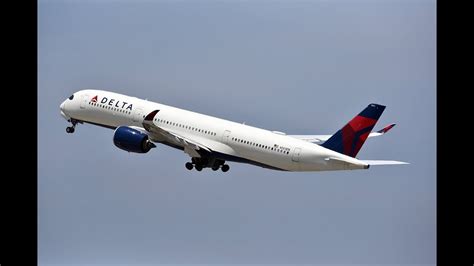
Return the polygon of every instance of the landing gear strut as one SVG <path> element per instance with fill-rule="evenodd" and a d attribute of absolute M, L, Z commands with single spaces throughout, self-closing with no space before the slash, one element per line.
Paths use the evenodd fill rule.
<path fill-rule="evenodd" d="M 76 124 L 77 124 L 77 121 L 72 119 L 70 121 L 72 124 L 72 126 L 67 127 L 66 130 L 67 133 L 74 133 Z"/>

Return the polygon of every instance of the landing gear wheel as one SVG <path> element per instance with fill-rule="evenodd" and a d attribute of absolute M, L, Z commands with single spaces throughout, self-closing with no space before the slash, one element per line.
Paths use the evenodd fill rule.
<path fill-rule="evenodd" d="M 199 164 L 195 165 L 195 169 L 198 171 L 202 171 L 203 167 L 202 165 L 197 165 Z"/>
<path fill-rule="evenodd" d="M 74 133 L 75 128 L 73 127 L 67 127 L 66 130 L 67 133 Z"/>
<path fill-rule="evenodd" d="M 213 166 L 212 169 L 213 171 L 217 171 L 219 168 L 219 166 Z"/>
<path fill-rule="evenodd" d="M 186 169 L 191 170 L 193 169 L 193 164 L 189 162 L 188 161 L 185 165 Z"/>
<path fill-rule="evenodd" d="M 229 165 L 226 164 L 221 167 L 222 172 L 226 172 L 230 169 Z"/>

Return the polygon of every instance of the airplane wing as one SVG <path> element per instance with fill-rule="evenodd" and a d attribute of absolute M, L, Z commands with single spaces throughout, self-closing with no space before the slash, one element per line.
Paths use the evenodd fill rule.
<path fill-rule="evenodd" d="M 329 139 L 332 135 L 288 135 L 288 136 L 303 140 L 320 145 L 321 144 L 322 144 Z M 383 135 L 396 125 L 397 124 L 390 124 L 382 129 L 374 132 L 371 132 L 368 137 L 368 138 L 375 137 Z"/>
<path fill-rule="evenodd" d="M 177 145 L 184 147 L 184 152 L 188 154 L 192 157 L 201 157 L 201 155 L 198 151 L 212 152 L 209 148 L 202 144 L 198 142 L 185 137 L 178 134 L 162 128 L 154 124 L 153 121 L 155 116 L 160 110 L 155 110 L 148 114 L 145 118 L 142 124 L 143 126 L 150 136 L 152 141 L 165 141 Z"/>

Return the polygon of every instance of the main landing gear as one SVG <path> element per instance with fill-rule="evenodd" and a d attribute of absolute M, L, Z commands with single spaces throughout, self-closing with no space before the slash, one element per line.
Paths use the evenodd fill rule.
<path fill-rule="evenodd" d="M 78 123 L 78 121 L 71 119 L 70 121 L 72 124 L 72 126 L 67 127 L 66 130 L 67 133 L 74 133 L 76 124 Z"/>
<path fill-rule="evenodd" d="M 225 164 L 223 165 L 222 165 L 221 169 L 224 173 L 225 172 L 229 171 L 230 167 L 229 165 Z"/>
<path fill-rule="evenodd" d="M 193 164 L 191 162 L 187 162 L 185 165 L 186 169 L 191 170 L 193 169 Z"/>
<path fill-rule="evenodd" d="M 203 167 L 204 168 L 210 167 L 213 171 L 216 171 L 220 169 L 224 172 L 228 172 L 230 168 L 229 165 L 225 164 L 225 161 L 219 160 L 220 159 L 215 159 L 201 158 L 193 157 L 191 162 L 187 162 L 185 165 L 186 169 L 191 170 L 194 168 L 198 171 L 202 171 Z"/>

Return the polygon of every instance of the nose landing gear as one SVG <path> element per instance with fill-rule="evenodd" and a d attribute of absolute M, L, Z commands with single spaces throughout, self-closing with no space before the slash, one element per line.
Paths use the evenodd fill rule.
<path fill-rule="evenodd" d="M 66 130 L 67 133 L 74 133 L 76 124 L 78 123 L 78 121 L 71 119 L 70 118 L 70 122 L 72 123 L 72 126 L 67 127 Z"/>

